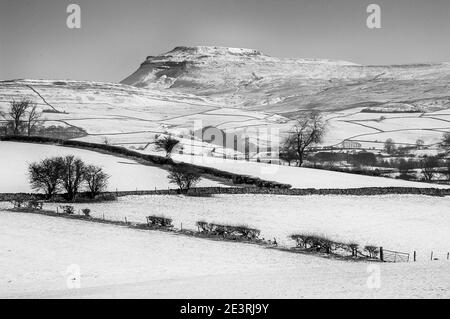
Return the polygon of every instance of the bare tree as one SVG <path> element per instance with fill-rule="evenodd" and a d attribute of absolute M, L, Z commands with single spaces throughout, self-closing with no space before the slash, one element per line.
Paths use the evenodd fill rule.
<path fill-rule="evenodd" d="M 376 258 L 378 256 L 379 252 L 379 247 L 371 245 L 368 245 L 364 247 L 364 250 L 368 252 L 371 259 L 372 258 Z"/>
<path fill-rule="evenodd" d="M 424 147 L 425 143 L 422 139 L 417 139 L 416 142 L 416 148 L 420 150 L 421 149 Z"/>
<path fill-rule="evenodd" d="M 84 162 L 80 159 L 76 158 L 72 155 L 68 155 L 60 159 L 62 164 L 61 183 L 67 194 L 67 199 L 70 200 L 74 199 L 77 194 L 80 187 L 84 181 L 85 166 Z"/>
<path fill-rule="evenodd" d="M 195 186 L 200 180 L 201 176 L 199 172 L 186 166 L 181 165 L 179 166 L 175 166 L 170 169 L 170 173 L 168 177 L 170 183 L 177 184 L 181 191 L 186 192 L 191 188 Z"/>
<path fill-rule="evenodd" d="M 439 166 L 439 162 L 436 157 L 432 156 L 429 156 L 424 159 L 421 163 L 422 168 L 421 173 L 422 171 L 423 179 L 426 181 L 432 181 L 437 173 L 436 168 L 437 167 Z"/>
<path fill-rule="evenodd" d="M 401 158 L 398 163 L 398 167 L 399 173 L 400 173 L 399 178 L 409 180 L 415 177 L 414 171 L 411 172 L 411 171 L 414 167 L 413 161 L 404 159 L 405 158 Z"/>
<path fill-rule="evenodd" d="M 29 177 L 32 188 L 39 191 L 42 190 L 46 195 L 47 199 L 49 199 L 57 192 L 61 182 L 60 176 L 63 169 L 62 162 L 60 158 L 54 158 L 50 159 L 45 159 L 40 162 L 30 164 L 28 169 Z"/>
<path fill-rule="evenodd" d="M 326 128 L 326 124 L 321 114 L 318 112 L 313 111 L 297 119 L 295 124 L 289 133 L 289 135 L 281 146 L 282 152 L 287 153 L 295 152 L 298 166 L 300 166 L 304 163 L 305 154 L 309 149 L 313 145 L 321 142 L 325 133 Z"/>
<path fill-rule="evenodd" d="M 12 127 L 14 135 L 20 135 L 21 127 L 25 119 L 27 110 L 32 103 L 30 100 L 25 99 L 21 101 L 14 101 L 10 102 L 10 107 L 6 113 L 0 114 L 9 122 Z"/>
<path fill-rule="evenodd" d="M 444 133 L 441 144 L 441 146 L 447 150 L 450 150 L 450 132 L 445 132 L 447 133 Z"/>
<path fill-rule="evenodd" d="M 7 135 L 8 125 L 8 123 L 7 122 L 1 123 L 0 121 L 0 136 L 3 135 Z M 1 111 L 0 114 L 1 116 Z"/>
<path fill-rule="evenodd" d="M 367 166 L 375 166 L 377 162 L 377 159 L 374 153 L 370 152 L 363 151 L 357 153 L 352 156 L 352 162 L 357 166 L 362 166 L 360 165 Z"/>
<path fill-rule="evenodd" d="M 391 138 L 390 138 L 386 140 L 384 144 L 384 150 L 387 152 L 385 153 L 391 154 L 395 153 L 396 147 L 394 140 Z"/>
<path fill-rule="evenodd" d="M 171 155 L 174 149 L 180 142 L 179 140 L 175 139 L 170 136 L 166 136 L 161 138 L 157 138 L 155 141 L 156 149 L 161 151 L 165 151 L 166 152 L 166 156 L 168 159 Z"/>
<path fill-rule="evenodd" d="M 91 198 L 95 198 L 100 192 L 106 189 L 108 183 L 109 175 L 105 173 L 101 167 L 93 165 L 88 165 L 84 171 L 84 180 L 85 180 L 91 196 Z"/>
<path fill-rule="evenodd" d="M 284 161 L 288 162 L 288 165 L 291 166 L 291 162 L 297 159 L 297 154 L 293 147 L 291 145 L 287 145 L 286 147 L 282 147 L 280 151 L 280 159 L 284 160 Z M 282 145 L 284 146 L 286 145 Z"/>
<path fill-rule="evenodd" d="M 27 129 L 27 133 L 29 137 L 36 126 L 40 121 L 40 117 L 41 117 L 40 113 L 37 111 L 37 107 L 35 103 L 30 103 L 28 109 L 28 111 L 26 115 Z"/>

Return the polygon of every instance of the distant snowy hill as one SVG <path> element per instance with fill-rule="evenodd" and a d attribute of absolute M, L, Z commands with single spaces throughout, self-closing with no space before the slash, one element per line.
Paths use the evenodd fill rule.
<path fill-rule="evenodd" d="M 11 101 L 28 98 L 37 103 L 40 111 L 44 111 L 42 124 L 50 130 L 78 131 L 72 138 L 94 142 L 121 145 L 146 151 L 154 151 L 153 144 L 156 135 L 169 134 L 179 137 L 187 154 L 223 156 L 243 155 L 217 146 L 220 142 L 191 141 L 192 133 L 201 131 L 202 127 L 214 127 L 228 134 L 249 135 L 251 143 L 260 145 L 259 153 L 250 154 L 252 159 L 265 158 L 268 144 L 283 139 L 299 112 L 312 109 L 322 110 L 329 125 L 322 146 L 339 146 L 344 141 L 354 141 L 366 149 L 381 150 L 386 139 L 391 138 L 400 146 L 414 145 L 419 138 L 435 153 L 444 132 L 450 131 L 450 63 L 380 66 L 365 66 L 343 61 L 308 59 L 282 59 L 268 56 L 257 50 L 202 46 L 198 47 L 180 47 L 159 56 L 148 57 L 138 70 L 120 83 L 104 83 L 88 81 L 50 80 L 20 80 L 0 81 L 0 112 L 7 110 Z M 0 127 L 6 123 L 0 115 Z"/>
<path fill-rule="evenodd" d="M 197 46 L 199 47 L 178 47 L 167 53 L 157 56 L 149 56 L 134 73 L 121 82 L 141 88 L 169 89 L 173 91 L 196 94 L 210 97 L 221 103 L 249 109 L 266 111 L 289 115 L 301 109 L 341 110 L 363 105 L 381 106 L 385 103 L 404 102 L 436 101 L 438 105 L 449 97 L 450 71 L 450 63 L 434 63 L 407 65 L 375 66 L 364 66 L 342 61 L 307 59 L 282 59 L 268 56 L 258 51 L 249 49 Z"/>

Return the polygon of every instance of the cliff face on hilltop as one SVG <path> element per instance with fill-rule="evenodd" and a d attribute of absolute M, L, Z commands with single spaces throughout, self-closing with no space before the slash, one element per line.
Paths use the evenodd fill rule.
<path fill-rule="evenodd" d="M 431 101 L 438 106 L 446 102 L 449 96 L 450 72 L 450 63 L 380 66 L 362 66 L 350 62 L 312 59 L 282 59 L 268 56 L 256 50 L 218 47 L 178 47 L 173 50 L 158 56 L 149 56 L 134 73 L 122 81 L 122 83 L 142 88 L 170 89 L 170 90 L 207 96 L 225 104 L 245 108 L 283 113 L 295 112 L 299 110 L 315 108 L 327 110 L 334 110 L 369 105 L 383 105 L 387 103 L 424 103 L 428 105 Z"/>

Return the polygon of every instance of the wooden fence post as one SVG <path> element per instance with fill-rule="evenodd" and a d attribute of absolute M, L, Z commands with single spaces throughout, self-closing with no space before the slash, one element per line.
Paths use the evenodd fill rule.
<path fill-rule="evenodd" d="M 433 261 L 433 250 L 431 253 L 431 261 Z"/>
<path fill-rule="evenodd" d="M 384 256 L 383 247 L 380 247 L 380 260 L 383 261 L 384 261 Z"/>
<path fill-rule="evenodd" d="M 416 251 L 415 250 L 413 255 L 414 257 L 414 262 L 416 262 Z"/>
<path fill-rule="evenodd" d="M 447 260 L 449 260 L 450 258 L 450 252 L 448 252 L 447 255 Z"/>

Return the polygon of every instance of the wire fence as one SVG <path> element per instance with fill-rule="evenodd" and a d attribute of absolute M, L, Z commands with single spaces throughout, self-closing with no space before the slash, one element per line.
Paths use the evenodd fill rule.
<path fill-rule="evenodd" d="M 450 252 L 440 252 L 432 251 L 430 255 L 430 260 L 434 261 L 443 260 L 450 260 Z"/>
<path fill-rule="evenodd" d="M 104 213 L 91 214 L 91 210 L 86 208 L 84 209 L 76 208 L 70 205 L 60 205 L 55 207 L 50 210 L 43 210 L 41 204 L 40 208 L 32 209 L 32 212 L 45 215 L 54 216 L 64 216 L 67 218 L 82 219 L 96 222 L 126 226 L 134 228 L 141 228 L 143 224 L 149 226 L 149 218 L 166 219 L 172 223 L 172 219 L 154 216 L 146 217 L 146 220 L 138 221 L 134 218 L 130 220 L 126 215 L 120 216 L 109 216 Z M 417 262 L 417 251 L 414 251 L 411 255 L 410 253 L 390 250 L 385 249 L 382 247 L 369 246 L 375 248 L 370 252 L 370 256 L 361 254 L 362 257 L 372 260 L 378 260 L 382 262 L 392 263 L 413 262 Z M 420 258 L 421 261 L 429 260 L 434 261 L 450 261 L 450 251 L 432 251 L 426 259 Z M 183 222 L 180 222 L 180 228 L 176 228 L 175 226 L 170 226 L 169 229 L 176 231 L 184 231 Z M 271 240 L 267 241 L 271 244 L 275 243 L 275 246 L 279 246 L 275 237 L 273 243 Z M 30 212 L 30 208 L 24 207 L 22 211 Z M 426 256 L 422 253 L 421 257 Z M 358 256 L 358 251 L 355 255 Z M 354 256 L 352 252 L 352 258 Z"/>
<path fill-rule="evenodd" d="M 379 257 L 381 261 L 386 262 L 391 262 L 395 263 L 402 262 L 415 262 L 419 260 L 422 261 L 430 260 L 433 261 L 443 261 L 445 260 L 450 261 L 450 252 L 438 251 L 431 251 L 429 255 L 425 253 L 418 256 L 417 251 L 414 251 L 412 254 L 404 252 L 395 251 L 384 249 L 380 246 L 380 253 Z"/>

